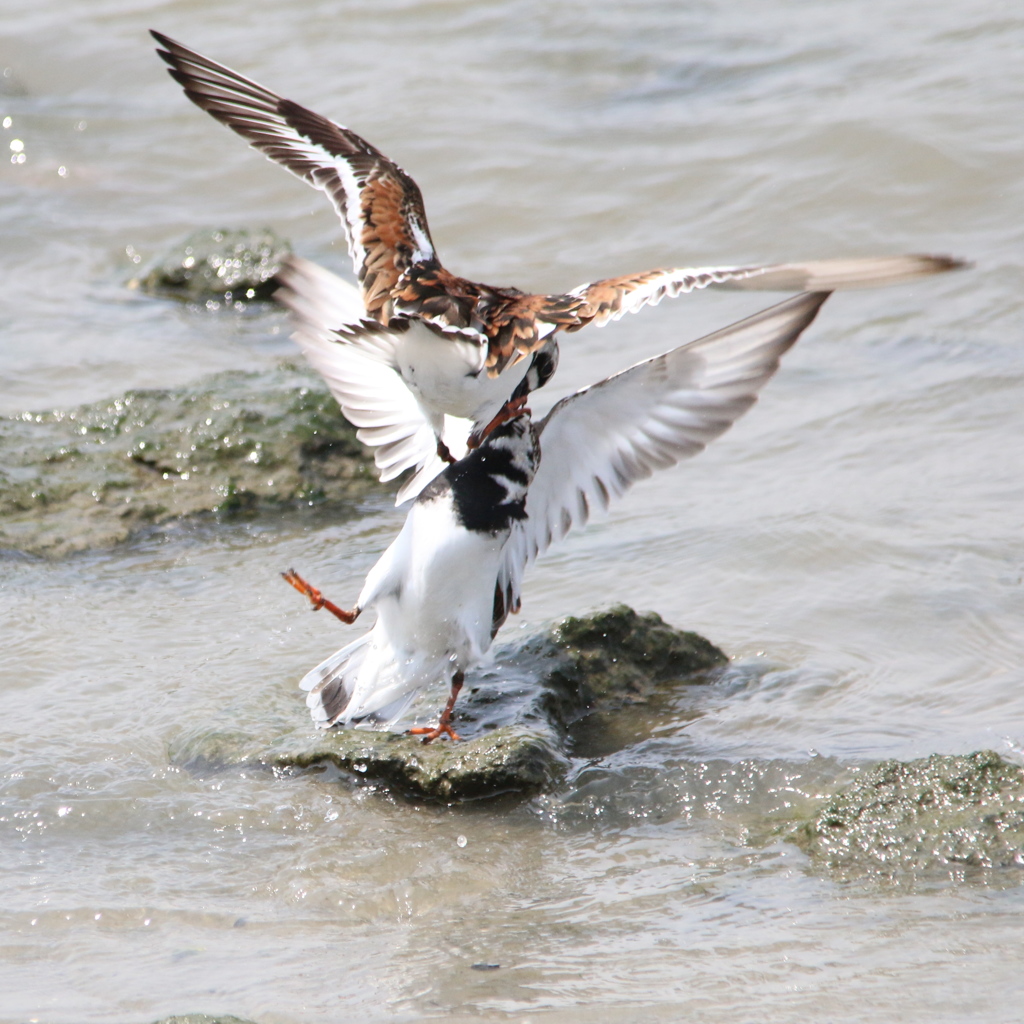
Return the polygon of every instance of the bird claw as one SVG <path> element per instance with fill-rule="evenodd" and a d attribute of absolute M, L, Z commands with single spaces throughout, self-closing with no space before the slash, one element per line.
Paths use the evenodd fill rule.
<path fill-rule="evenodd" d="M 457 461 L 446 444 L 438 437 L 437 444 L 437 454 L 440 459 L 450 465 L 455 463 Z"/>
<path fill-rule="evenodd" d="M 464 677 L 462 670 L 458 670 L 452 678 L 451 689 L 448 700 L 442 712 L 437 726 L 433 728 L 427 727 L 413 727 L 408 730 L 409 734 L 423 736 L 423 743 L 428 744 L 442 735 L 448 735 L 451 741 L 460 741 L 461 737 L 455 732 L 451 725 L 451 719 L 455 703 L 463 685 Z"/>
<path fill-rule="evenodd" d="M 325 600 L 319 590 L 306 582 L 293 568 L 285 572 L 281 572 L 282 578 L 311 601 L 313 611 L 317 611 L 324 606 Z"/>
<path fill-rule="evenodd" d="M 330 601 L 324 598 L 321 592 L 303 579 L 293 568 L 285 572 L 281 572 L 282 578 L 310 600 L 312 606 L 311 611 L 317 611 L 324 607 L 339 619 L 347 624 L 354 622 L 359 613 L 359 608 L 349 611 L 342 609 Z"/>
<path fill-rule="evenodd" d="M 428 727 L 413 727 L 408 730 L 408 734 L 413 735 L 420 735 L 423 737 L 422 742 L 427 745 L 442 735 L 448 735 L 452 741 L 460 741 L 461 738 L 448 723 L 440 723 L 437 727 L 432 728 Z"/>

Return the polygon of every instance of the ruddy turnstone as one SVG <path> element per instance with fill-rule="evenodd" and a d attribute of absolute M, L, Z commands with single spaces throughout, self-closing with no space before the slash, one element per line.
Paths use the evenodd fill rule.
<path fill-rule="evenodd" d="M 909 281 L 964 265 L 947 256 L 909 255 L 765 265 L 658 269 L 590 282 L 561 294 L 527 294 L 515 288 L 492 286 L 457 277 L 442 266 L 433 247 L 419 187 L 407 173 L 359 135 L 154 31 L 158 52 L 191 101 L 247 140 L 254 147 L 327 195 L 342 221 L 360 288 L 362 309 L 351 309 L 343 322 L 323 316 L 328 285 L 305 264 L 294 262 L 285 277 L 285 301 L 302 310 L 308 325 L 340 342 L 359 343 L 362 354 L 390 368 L 411 392 L 436 436 L 401 434 L 409 399 L 399 401 L 390 422 L 376 409 L 372 424 L 360 421 L 359 395 L 352 387 L 339 396 L 343 410 L 365 433 L 366 442 L 389 446 L 377 460 L 385 479 L 412 468 L 415 476 L 399 492 L 398 501 L 414 495 L 443 465 L 452 458 L 445 441 L 445 416 L 470 420 L 470 441 L 477 444 L 511 396 L 541 385 L 557 363 L 554 334 L 609 322 L 670 297 L 714 285 L 757 290 L 828 291 Z M 416 431 L 421 431 L 423 415 L 416 415 Z M 360 363 L 364 375 L 374 369 Z"/>
<path fill-rule="evenodd" d="M 443 679 L 451 681 L 450 697 L 436 728 L 419 730 L 427 742 L 444 734 L 456 739 L 450 716 L 466 670 L 483 658 L 508 614 L 519 610 L 522 576 L 532 559 L 640 479 L 698 453 L 750 407 L 788 349 L 812 321 L 828 293 L 801 294 L 713 334 L 636 365 L 558 402 L 544 419 L 533 425 L 528 409 L 519 406 L 462 459 L 445 468 L 415 499 L 401 532 L 370 571 L 354 608 L 348 612 L 329 602 L 293 570 L 284 577 L 311 600 L 314 610 L 324 607 L 349 624 L 371 606 L 379 615 L 372 629 L 309 672 L 301 684 L 317 727 L 372 722 L 385 728 L 394 723 L 422 687 Z"/>

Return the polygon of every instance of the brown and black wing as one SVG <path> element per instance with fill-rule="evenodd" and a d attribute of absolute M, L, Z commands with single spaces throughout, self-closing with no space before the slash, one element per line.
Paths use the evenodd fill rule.
<path fill-rule="evenodd" d="M 577 323 L 566 330 L 577 330 L 590 323 L 600 326 L 649 305 L 657 305 L 662 299 L 713 286 L 733 289 L 819 292 L 891 285 L 911 281 L 967 266 L 964 261 L 942 255 L 907 254 L 891 256 L 833 259 L 766 265 L 660 269 L 588 283 L 573 290 L 572 294 L 585 300 Z"/>
<path fill-rule="evenodd" d="M 455 276 L 434 261 L 413 267 L 404 278 L 395 296 L 395 311 L 404 315 L 417 317 L 431 324 L 441 333 L 487 346 L 486 368 L 490 376 L 495 377 L 508 365 L 538 350 L 555 330 L 567 328 L 578 323 L 578 312 L 586 301 L 575 295 L 553 295 L 525 294 L 515 289 L 484 285 Z"/>
<path fill-rule="evenodd" d="M 419 188 L 409 175 L 356 133 L 267 89 L 155 31 L 151 35 L 165 48 L 157 51 L 192 102 L 247 140 L 252 146 L 328 196 L 345 227 L 350 252 L 369 317 L 386 324 L 392 315 L 392 294 L 401 276 L 412 264 L 435 259 Z"/>
<path fill-rule="evenodd" d="M 486 364 L 489 374 L 496 377 L 507 365 L 535 352 L 545 344 L 549 335 L 560 329 L 574 329 L 578 323 L 584 302 L 574 295 L 516 295 L 506 299 L 498 306 L 490 320 L 488 335 L 488 353 Z"/>

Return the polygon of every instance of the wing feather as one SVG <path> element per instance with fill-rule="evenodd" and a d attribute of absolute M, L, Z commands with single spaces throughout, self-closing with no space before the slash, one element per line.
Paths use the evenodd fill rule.
<path fill-rule="evenodd" d="M 497 583 L 511 606 L 518 601 L 523 571 L 529 562 L 597 510 L 603 510 L 637 481 L 696 454 L 728 429 L 756 400 L 759 390 L 775 372 L 781 358 L 813 320 L 829 293 L 810 293 L 797 296 L 713 334 L 643 362 L 560 401 L 537 427 L 542 456 L 526 500 L 526 518 L 514 524 Z"/>
<path fill-rule="evenodd" d="M 294 256 L 288 259 L 279 274 L 281 285 L 274 297 L 296 315 L 297 328 L 293 337 L 312 366 L 321 374 L 347 419 L 357 428 L 357 438 L 374 449 L 374 459 L 382 481 L 386 482 L 411 469 L 412 475 L 399 490 L 396 504 L 414 496 L 446 466 L 437 455 L 437 435 L 466 439 L 473 425 L 428 413 L 408 388 L 396 370 L 395 351 L 400 335 L 377 328 L 366 334 L 346 319 L 362 313 L 362 303 L 354 287 L 318 265 Z M 356 333 L 345 333 L 348 326 Z"/>
<path fill-rule="evenodd" d="M 578 313 L 579 323 L 567 329 L 573 332 L 590 323 L 600 326 L 670 297 L 709 287 L 733 289 L 817 292 L 883 286 L 911 281 L 967 266 L 964 261 L 944 255 L 909 254 L 893 256 L 835 259 L 768 265 L 660 269 L 598 281 L 579 286 L 570 293 L 585 300 L 586 304 Z"/>
<path fill-rule="evenodd" d="M 345 227 L 350 255 L 362 286 L 366 315 L 386 325 L 392 316 L 392 294 L 403 273 L 414 263 L 435 258 L 419 187 L 408 174 L 355 132 L 274 93 L 259 84 L 157 32 L 150 33 L 164 49 L 157 51 L 191 101 L 247 140 L 250 145 L 327 195 Z"/>

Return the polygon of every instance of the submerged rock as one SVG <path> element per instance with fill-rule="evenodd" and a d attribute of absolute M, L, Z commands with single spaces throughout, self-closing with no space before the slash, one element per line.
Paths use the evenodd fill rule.
<path fill-rule="evenodd" d="M 228 709 L 233 728 L 223 730 L 205 725 L 172 744 L 171 760 L 201 772 L 236 765 L 255 764 L 286 771 L 332 768 L 418 799 L 453 801 L 510 793 L 531 794 L 552 788 L 568 769 L 578 729 L 593 718 L 613 718 L 624 705 L 641 703 L 680 684 L 707 681 L 708 671 L 726 663 L 726 656 L 702 637 L 674 629 L 653 613 L 642 616 L 622 605 L 583 619 L 569 618 L 541 637 L 501 648 L 492 667 L 469 673 L 453 724 L 464 740 L 455 744 L 442 740 L 426 745 L 409 734 L 352 729 L 314 730 L 296 691 L 278 685 L 272 693 L 254 694 L 252 706 Z M 446 695 L 441 687 L 421 701 L 421 719 L 435 720 Z"/>
<path fill-rule="evenodd" d="M 0 419 L 0 547 L 54 555 L 119 543 L 140 529 L 205 512 L 226 516 L 257 512 L 262 508 L 350 500 L 377 487 L 372 462 L 333 400 L 311 372 L 286 364 L 273 371 L 256 373 L 229 372 L 208 378 L 201 387 L 166 390 L 133 390 L 111 401 L 44 413 L 30 413 Z"/>
<path fill-rule="evenodd" d="M 861 773 L 851 786 L 831 800 L 812 822 L 799 828 L 793 838 L 817 861 L 845 875 L 867 874 L 890 877 L 903 873 L 965 867 L 1024 866 L 1024 768 L 1011 764 L 990 750 L 966 755 L 936 755 L 908 762 L 885 761 Z"/>
<path fill-rule="evenodd" d="M 290 254 L 290 245 L 269 229 L 259 230 L 201 230 L 193 233 L 152 264 L 141 276 L 130 282 L 130 286 L 149 293 L 198 303 L 217 302 L 232 306 L 244 305 L 249 302 L 270 300 L 277 286 L 275 278 L 285 257 Z"/>

